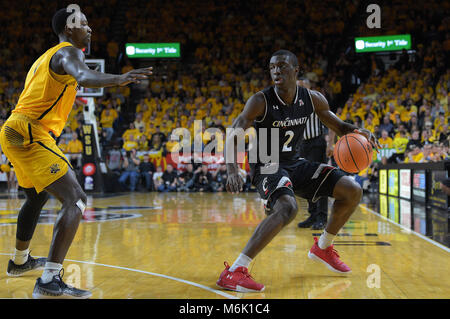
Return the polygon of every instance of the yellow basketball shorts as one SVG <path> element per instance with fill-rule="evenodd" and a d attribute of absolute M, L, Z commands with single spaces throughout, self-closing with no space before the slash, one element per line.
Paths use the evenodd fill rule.
<path fill-rule="evenodd" d="M 24 188 L 35 188 L 38 193 L 67 173 L 69 167 L 72 168 L 69 162 L 63 153 L 58 147 L 55 141 L 39 122 L 19 113 L 12 113 L 3 126 L 0 132 L 0 144 L 2 150 L 13 166 L 16 174 L 19 185 Z"/>

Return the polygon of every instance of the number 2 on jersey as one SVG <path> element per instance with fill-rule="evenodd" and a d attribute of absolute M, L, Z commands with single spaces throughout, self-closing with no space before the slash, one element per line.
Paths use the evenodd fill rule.
<path fill-rule="evenodd" d="M 294 136 L 294 132 L 290 130 L 288 131 L 286 131 L 285 136 L 289 136 L 285 143 L 284 144 L 282 150 L 282 152 L 288 152 L 292 151 L 292 146 L 289 146 L 290 143 Z"/>

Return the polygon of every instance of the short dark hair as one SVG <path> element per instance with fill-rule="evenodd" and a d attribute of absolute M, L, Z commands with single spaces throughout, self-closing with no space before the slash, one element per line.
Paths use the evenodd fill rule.
<path fill-rule="evenodd" d="M 53 15 L 52 22 L 52 28 L 56 35 L 58 35 L 62 34 L 65 29 L 65 27 L 67 23 L 67 19 L 72 13 L 71 11 L 67 12 L 67 8 L 64 8 L 59 10 Z"/>
<path fill-rule="evenodd" d="M 271 56 L 279 56 L 284 55 L 289 56 L 289 58 L 293 66 L 295 67 L 299 65 L 297 56 L 293 53 L 291 51 L 285 50 L 278 50 Z"/>

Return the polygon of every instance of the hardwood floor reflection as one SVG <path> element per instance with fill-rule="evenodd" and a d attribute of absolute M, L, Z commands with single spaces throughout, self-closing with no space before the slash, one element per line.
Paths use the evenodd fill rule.
<path fill-rule="evenodd" d="M 450 294 L 450 253 L 373 213 L 367 204 L 362 204 L 334 242 L 342 259 L 353 269 L 353 274 L 345 277 L 330 272 L 323 266 L 308 259 L 307 253 L 319 231 L 297 228 L 297 223 L 307 217 L 306 202 L 299 199 L 300 212 L 295 220 L 280 233 L 252 263 L 249 269 L 256 280 L 266 285 L 266 291 L 258 294 L 244 294 L 220 290 L 215 284 L 223 268 L 223 261 L 233 262 L 243 248 L 256 226 L 265 217 L 261 202 L 255 192 L 234 197 L 230 194 L 172 193 L 134 193 L 104 198 L 89 198 L 88 209 L 64 264 L 66 283 L 93 290 L 93 298 L 161 298 L 165 299 L 208 298 L 381 298 L 448 298 Z M 36 278 L 41 275 L 39 270 L 18 278 L 6 277 L 6 267 L 14 246 L 17 213 L 24 199 L 3 199 L 0 203 L 0 263 L 5 269 L 0 275 L 0 298 L 30 298 Z M 44 209 L 31 246 L 33 256 L 47 256 L 55 217 L 60 204 L 52 199 Z M 409 220 L 398 209 L 399 223 Z M 419 217 L 414 217 L 409 224 L 414 226 Z"/>

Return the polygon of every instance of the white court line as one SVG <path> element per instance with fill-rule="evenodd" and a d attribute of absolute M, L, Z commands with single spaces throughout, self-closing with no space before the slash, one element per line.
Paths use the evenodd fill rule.
<path fill-rule="evenodd" d="M 160 277 L 180 282 L 200 288 L 214 293 L 222 296 L 229 299 L 241 299 L 237 297 L 215 289 L 193 282 L 178 278 L 162 274 L 151 272 L 130 268 L 118 266 L 104 264 L 92 262 L 82 261 L 70 259 L 65 259 L 65 261 L 69 261 L 81 263 L 106 267 L 130 271 Z M 11 256 L 12 254 L 0 253 L 0 255 L 7 255 Z M 41 256 L 33 256 L 36 257 L 43 257 Z"/>
<path fill-rule="evenodd" d="M 373 210 L 363 205 L 367 205 L 365 204 L 361 204 L 358 206 L 362 206 L 365 209 L 369 211 L 371 213 L 401 228 L 408 232 L 412 233 L 419 237 L 436 246 L 450 253 L 450 248 L 447 247 L 423 235 L 415 231 L 395 222 L 385 217 Z"/>

